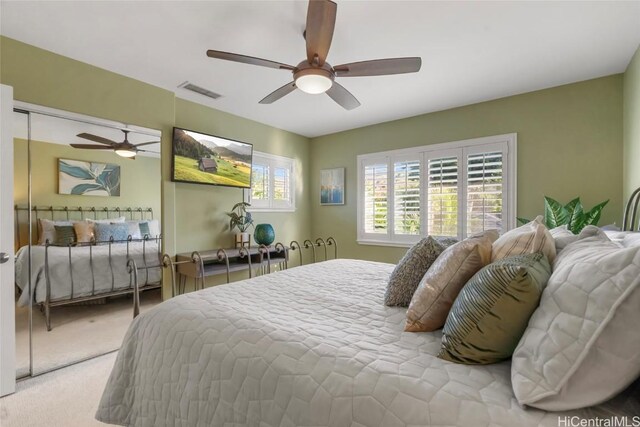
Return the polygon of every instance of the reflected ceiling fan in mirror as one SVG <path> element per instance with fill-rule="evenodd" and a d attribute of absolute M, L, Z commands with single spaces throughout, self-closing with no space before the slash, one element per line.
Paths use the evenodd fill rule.
<path fill-rule="evenodd" d="M 107 150 L 112 150 L 117 154 L 123 157 L 135 159 L 136 154 L 139 152 L 154 152 L 152 151 L 144 150 L 137 147 L 160 143 L 160 141 L 153 141 L 136 144 L 133 144 L 128 141 L 128 136 L 129 130 L 121 130 L 124 134 L 124 139 L 122 142 L 118 142 L 99 136 L 87 133 L 81 133 L 77 135 L 77 137 L 96 142 L 105 145 L 85 144 L 76 144 L 74 143 L 70 144 L 72 147 L 82 149 Z"/>
<path fill-rule="evenodd" d="M 207 50 L 207 56 L 213 58 L 290 71 L 293 75 L 293 81 L 279 88 L 261 100 L 260 104 L 271 104 L 298 88 L 304 92 L 311 94 L 318 94 L 325 93 L 337 103 L 348 111 L 362 105 L 347 89 L 335 81 L 335 77 L 353 77 L 391 75 L 418 72 L 421 67 L 421 57 L 392 58 L 363 61 L 331 66 L 326 60 L 333 36 L 336 18 L 337 5 L 331 0 L 310 0 L 307 14 L 306 29 L 303 34 L 306 41 L 307 58 L 295 66 L 249 56 L 213 50 Z"/>

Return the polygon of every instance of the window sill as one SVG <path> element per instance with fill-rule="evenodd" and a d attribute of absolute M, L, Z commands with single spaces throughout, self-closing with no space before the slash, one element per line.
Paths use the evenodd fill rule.
<path fill-rule="evenodd" d="M 356 242 L 361 245 L 376 246 L 396 247 L 399 248 L 408 248 L 414 245 L 416 242 L 397 242 L 381 240 L 364 239 L 360 239 Z"/>
<path fill-rule="evenodd" d="M 252 207 L 247 209 L 247 212 L 251 212 L 252 213 L 256 212 L 265 213 L 292 213 L 296 211 L 296 209 L 294 208 L 254 208 Z"/>

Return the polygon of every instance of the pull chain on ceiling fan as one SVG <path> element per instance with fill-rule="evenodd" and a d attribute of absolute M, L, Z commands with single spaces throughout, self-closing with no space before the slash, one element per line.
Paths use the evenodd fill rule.
<path fill-rule="evenodd" d="M 249 56 L 214 50 L 207 50 L 207 56 L 213 58 L 290 71 L 293 75 L 293 81 L 277 89 L 258 102 L 262 104 L 271 104 L 298 88 L 304 92 L 311 94 L 325 93 L 337 103 L 347 110 L 351 110 L 361 105 L 359 101 L 346 89 L 335 81 L 335 77 L 349 77 L 374 76 L 413 73 L 419 71 L 421 67 L 421 57 L 392 58 L 364 61 L 331 66 L 326 60 L 330 48 L 335 26 L 337 6 L 332 0 L 310 0 L 307 15 L 306 29 L 304 33 L 306 44 L 307 58 L 295 66 Z"/>
<path fill-rule="evenodd" d="M 70 144 L 72 147 L 82 149 L 112 150 L 118 155 L 135 160 L 135 157 L 138 152 L 152 152 L 150 151 L 141 149 L 137 147 L 160 143 L 160 141 L 153 141 L 137 144 L 133 144 L 128 141 L 128 136 L 129 130 L 121 130 L 124 134 L 124 139 L 122 142 L 118 142 L 99 136 L 87 133 L 81 133 L 77 135 L 77 137 L 96 142 L 105 145 L 85 144 L 76 144 L 74 143 Z"/>

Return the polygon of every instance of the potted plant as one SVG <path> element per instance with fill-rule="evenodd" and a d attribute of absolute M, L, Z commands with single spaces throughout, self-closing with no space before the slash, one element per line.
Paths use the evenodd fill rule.
<path fill-rule="evenodd" d="M 566 225 L 568 230 L 575 234 L 579 234 L 582 229 L 588 225 L 597 225 L 600 219 L 603 208 L 608 204 L 609 200 L 607 200 L 598 204 L 588 211 L 584 208 L 579 197 L 572 200 L 565 205 L 545 195 L 544 200 L 544 223 L 547 228 L 551 229 L 559 226 Z M 524 218 L 517 218 L 520 223 L 524 224 L 531 221 Z"/>
<path fill-rule="evenodd" d="M 245 202 L 241 202 L 234 205 L 231 211 L 226 213 L 230 218 L 229 226 L 230 230 L 237 228 L 239 232 L 236 235 L 236 247 L 245 245 L 250 245 L 250 235 L 247 231 L 253 224 L 252 214 L 245 209 L 251 205 Z"/>

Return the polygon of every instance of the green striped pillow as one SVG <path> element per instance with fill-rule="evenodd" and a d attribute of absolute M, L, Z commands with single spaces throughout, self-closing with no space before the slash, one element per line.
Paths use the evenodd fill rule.
<path fill-rule="evenodd" d="M 448 316 L 443 330 L 442 345 L 438 357 L 453 362 L 467 364 L 488 364 L 507 359 L 511 356 L 526 328 L 530 317 L 538 306 L 541 294 L 551 274 L 551 268 L 547 257 L 538 251 L 537 253 L 521 255 L 505 258 L 488 265 L 475 274 L 464 287 L 456 299 Z"/>
<path fill-rule="evenodd" d="M 53 243 L 56 245 L 65 246 L 71 244 L 75 244 L 76 240 L 76 236 L 75 231 L 73 225 L 55 225 L 55 239 Z"/>

